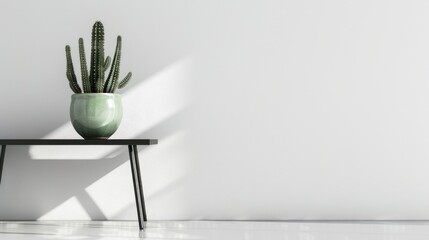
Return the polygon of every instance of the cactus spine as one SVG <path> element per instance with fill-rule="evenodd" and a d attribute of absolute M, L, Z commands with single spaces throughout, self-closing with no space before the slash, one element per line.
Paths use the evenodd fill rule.
<path fill-rule="evenodd" d="M 117 36 L 117 42 L 113 62 L 110 57 L 105 58 L 104 49 L 104 28 L 101 22 L 98 21 L 93 25 L 91 41 L 91 56 L 89 74 L 88 72 L 84 46 L 84 42 L 82 38 L 79 39 L 79 52 L 82 80 L 83 93 L 113 93 L 119 88 L 123 88 L 129 81 L 133 73 L 129 72 L 122 81 L 118 81 L 119 77 L 122 41 L 121 36 Z M 66 74 L 71 88 L 75 93 L 82 93 L 82 90 L 77 81 L 73 66 L 70 50 L 70 46 L 66 45 L 66 50 L 67 70 Z M 105 73 L 109 68 L 111 63 L 111 67 L 107 78 L 104 82 Z"/>

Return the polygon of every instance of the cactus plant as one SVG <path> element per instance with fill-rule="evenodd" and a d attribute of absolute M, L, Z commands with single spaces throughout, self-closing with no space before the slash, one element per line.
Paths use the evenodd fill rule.
<path fill-rule="evenodd" d="M 121 36 L 117 36 L 117 42 L 113 60 L 109 56 L 105 58 L 104 51 L 104 29 L 103 25 L 99 20 L 93 25 L 91 43 L 91 51 L 90 68 L 88 72 L 83 38 L 79 38 L 79 53 L 82 81 L 82 89 L 78 84 L 75 73 L 69 45 L 65 47 L 66 52 L 67 68 L 66 75 L 69 81 L 70 87 L 74 93 L 114 93 L 118 88 L 121 89 L 130 81 L 132 74 L 130 71 L 120 82 L 119 80 L 122 40 Z M 111 67 L 107 79 L 105 79 L 105 73 L 109 68 L 111 63 Z"/>

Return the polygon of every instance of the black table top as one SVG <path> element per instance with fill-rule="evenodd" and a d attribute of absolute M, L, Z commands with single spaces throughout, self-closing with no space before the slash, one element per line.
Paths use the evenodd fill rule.
<path fill-rule="evenodd" d="M 96 140 L 72 139 L 0 139 L 0 145 L 154 145 L 158 143 L 158 139 L 118 139 Z"/>

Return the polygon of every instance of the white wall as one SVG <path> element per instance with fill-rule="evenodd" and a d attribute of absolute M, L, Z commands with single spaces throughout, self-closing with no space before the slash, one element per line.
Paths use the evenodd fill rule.
<path fill-rule="evenodd" d="M 400 1 L 396 0 L 360 1 L 329 0 L 283 1 L 269 0 L 195 1 L 80 0 L 70 1 L 48 0 L 0 0 L 0 138 L 80 138 L 71 127 L 68 114 L 71 93 L 65 75 L 64 45 L 71 44 L 77 65 L 77 38 L 85 37 L 88 49 L 93 21 L 102 20 L 105 26 L 108 52 L 113 53 L 116 34 L 123 35 L 123 53 L 122 72 L 134 71 L 132 82 L 123 92 L 125 112 L 122 125 L 113 138 L 160 138 L 159 145 L 141 149 L 142 171 L 149 219 L 429 219 L 429 2 L 422 0 Z M 0 219 L 136 219 L 134 200 L 126 148 L 14 147 L 8 148 L 0 192 Z"/>

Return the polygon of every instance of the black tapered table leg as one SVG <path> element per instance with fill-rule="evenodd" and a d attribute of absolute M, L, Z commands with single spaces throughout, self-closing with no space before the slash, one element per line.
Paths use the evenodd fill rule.
<path fill-rule="evenodd" d="M 139 161 L 139 157 L 138 152 L 137 145 L 133 145 L 134 152 L 136 164 L 137 174 L 138 182 L 139 184 L 140 194 L 142 201 L 141 203 L 143 215 L 143 219 L 146 223 L 147 220 L 147 217 L 145 205 L 144 195 L 143 191 L 143 187 L 141 177 L 140 165 Z"/>
<path fill-rule="evenodd" d="M 137 146 L 135 145 L 128 145 L 130 160 L 131 169 L 132 173 L 134 190 L 135 195 L 137 212 L 139 223 L 140 230 L 144 230 L 144 222 L 148 220 L 147 219 L 144 199 L 142 183 L 141 179 L 139 162 Z"/>
<path fill-rule="evenodd" d="M 3 169 L 5 154 L 6 149 L 6 145 L 2 145 L 1 147 L 0 160 L 0 184 L 1 182 Z"/>

